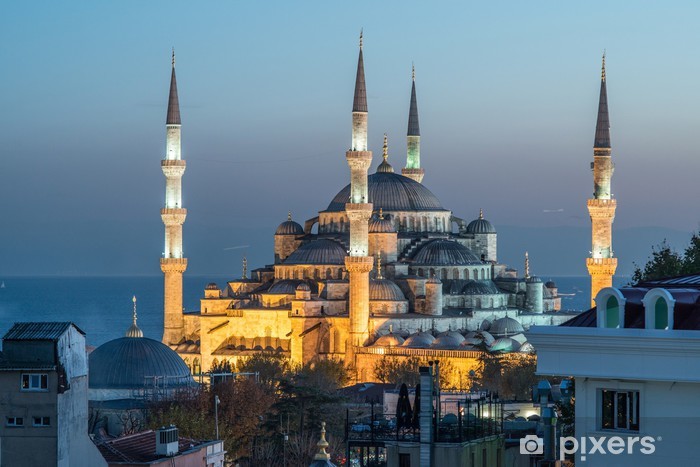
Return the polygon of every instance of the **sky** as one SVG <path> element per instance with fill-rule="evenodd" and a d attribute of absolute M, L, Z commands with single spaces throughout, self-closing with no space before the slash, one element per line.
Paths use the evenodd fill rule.
<path fill-rule="evenodd" d="M 272 234 L 289 209 L 298 222 L 315 216 L 350 179 L 344 153 L 350 143 L 351 110 L 359 32 L 363 28 L 369 115 L 369 144 L 375 155 L 372 171 L 380 161 L 383 132 L 389 135 L 389 161 L 398 169 L 404 165 L 411 68 L 415 62 L 421 129 L 421 163 L 426 172 L 424 183 L 457 216 L 472 220 L 481 209 L 498 230 L 503 261 L 519 261 L 523 249 L 530 248 L 555 273 L 585 274 L 583 259 L 588 253 L 590 224 L 584 204 L 593 191 L 590 167 L 603 50 L 607 51 L 607 78 L 614 163 L 613 192 L 618 201 L 614 236 L 637 240 L 642 233 L 682 239 L 698 228 L 698 153 L 700 54 L 700 6 L 695 2 L 608 1 L 572 2 L 249 1 L 47 2 L 3 3 L 0 19 L 0 217 L 0 275 L 107 275 L 158 274 L 164 232 L 159 214 L 164 200 L 164 178 L 159 167 L 164 151 L 171 48 L 175 47 L 182 118 L 183 156 L 188 165 L 183 180 L 183 204 L 188 209 L 184 246 L 191 274 L 239 274 L 243 254 L 255 267 L 272 261 Z M 650 252 L 635 250 L 619 261 L 627 267 Z M 549 245 L 565 245 L 570 261 Z"/>

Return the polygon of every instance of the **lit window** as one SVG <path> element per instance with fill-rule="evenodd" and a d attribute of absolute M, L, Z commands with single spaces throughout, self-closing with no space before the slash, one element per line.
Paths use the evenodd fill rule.
<path fill-rule="evenodd" d="M 600 426 L 601 429 L 612 430 L 639 431 L 639 412 L 640 406 L 639 395 L 639 391 L 627 391 L 607 390 L 603 389 L 600 394 L 601 415 Z"/>
<path fill-rule="evenodd" d="M 43 427 L 50 426 L 50 417 L 33 417 L 33 426 L 38 427 Z"/>
<path fill-rule="evenodd" d="M 21 390 L 26 391 L 44 391 L 48 390 L 48 374 L 21 374 Z"/>
<path fill-rule="evenodd" d="M 6 426 L 11 427 L 19 427 L 23 426 L 23 418 L 21 417 L 7 417 L 6 420 Z"/>

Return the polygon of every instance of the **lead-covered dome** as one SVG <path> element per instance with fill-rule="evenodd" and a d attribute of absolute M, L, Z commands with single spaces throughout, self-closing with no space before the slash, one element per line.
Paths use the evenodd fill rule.
<path fill-rule="evenodd" d="M 89 356 L 89 388 L 94 389 L 114 389 L 143 388 L 147 384 L 153 384 L 153 378 L 159 378 L 159 382 L 167 382 L 168 387 L 193 384 L 194 382 L 189 369 L 177 353 L 161 342 L 148 338 L 123 337 L 108 342 L 95 349 Z"/>
<path fill-rule="evenodd" d="M 431 344 L 431 348 L 438 349 L 455 349 L 459 347 L 465 340 L 464 336 L 462 336 L 459 332 L 455 331 L 447 331 L 438 335 L 435 341 Z"/>
<path fill-rule="evenodd" d="M 302 264 L 310 264 L 314 265 L 323 264 L 344 265 L 345 259 L 347 255 L 345 250 L 341 244 L 333 240 L 327 239 L 317 239 L 302 245 L 285 259 L 283 264 L 287 265 Z"/>
<path fill-rule="evenodd" d="M 445 211 L 438 199 L 422 184 L 400 174 L 388 172 L 379 172 L 368 176 L 368 188 L 369 202 L 373 203 L 375 207 L 380 207 L 387 211 Z M 350 197 L 350 185 L 346 185 L 333 199 L 325 211 L 332 212 L 343 212 Z"/>
<path fill-rule="evenodd" d="M 301 225 L 294 221 L 290 219 L 280 224 L 276 230 L 275 235 L 303 235 L 304 231 Z"/>
<path fill-rule="evenodd" d="M 370 300 L 385 301 L 402 301 L 406 300 L 405 296 L 397 284 L 387 279 L 372 279 L 369 284 L 369 296 Z"/>
<path fill-rule="evenodd" d="M 479 218 L 472 221 L 467 225 L 466 230 L 467 233 L 476 234 L 488 234 L 497 233 L 494 227 L 488 220 L 484 219 L 482 210 L 480 210 Z"/>
<path fill-rule="evenodd" d="M 307 291 L 301 286 L 305 284 L 309 291 L 313 291 L 310 285 L 306 282 L 302 280 L 296 279 L 283 279 L 275 282 L 269 287 L 265 293 L 270 294 L 281 294 L 294 295 L 300 286 L 302 290 Z"/>
<path fill-rule="evenodd" d="M 384 218 L 373 217 L 369 220 L 368 231 L 370 233 L 395 233 L 396 231 L 392 222 L 388 219 Z"/>
<path fill-rule="evenodd" d="M 457 242 L 446 239 L 436 239 L 429 242 L 420 247 L 413 257 L 413 263 L 416 265 L 467 265 L 482 264 L 479 258 L 466 247 Z"/>
<path fill-rule="evenodd" d="M 505 335 L 511 336 L 517 334 L 523 333 L 524 331 L 523 327 L 520 322 L 512 318 L 508 317 L 503 317 L 505 318 L 496 319 L 492 324 L 489 330 L 490 333 L 496 337 L 507 336 Z"/>
<path fill-rule="evenodd" d="M 431 334 L 427 332 L 418 332 L 408 337 L 404 342 L 402 346 L 409 348 L 427 348 L 435 341 L 435 337 Z"/>
<path fill-rule="evenodd" d="M 396 334 L 390 332 L 390 333 L 380 336 L 375 342 L 372 346 L 383 347 L 393 347 L 402 345 L 404 343 L 404 339 L 400 335 Z"/>

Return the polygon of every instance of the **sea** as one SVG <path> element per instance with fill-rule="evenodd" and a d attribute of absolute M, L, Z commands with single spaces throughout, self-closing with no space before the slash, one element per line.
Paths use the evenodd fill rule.
<path fill-rule="evenodd" d="M 5 334 L 15 322 L 36 321 L 71 321 L 86 333 L 87 345 L 98 346 L 110 340 L 123 336 L 132 322 L 133 306 L 132 297 L 136 297 L 136 309 L 139 326 L 147 337 L 160 340 L 163 328 L 163 276 L 103 277 L 79 277 L 44 276 L 40 277 L 0 277 L 0 336 Z M 589 294 L 590 280 L 588 276 L 563 276 L 542 278 L 555 281 L 562 296 L 562 310 L 582 311 L 589 308 Z M 207 284 L 214 281 L 222 288 L 231 277 L 203 276 L 186 276 L 183 280 L 183 305 L 186 310 L 198 310 L 200 299 Z M 622 286 L 630 282 L 628 277 L 615 277 L 614 286 Z"/>

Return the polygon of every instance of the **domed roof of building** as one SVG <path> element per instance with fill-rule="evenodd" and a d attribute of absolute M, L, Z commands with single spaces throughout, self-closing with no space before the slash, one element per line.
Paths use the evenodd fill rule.
<path fill-rule="evenodd" d="M 466 247 L 457 242 L 446 239 L 436 239 L 428 242 L 419 248 L 412 258 L 415 265 L 467 265 L 482 264 L 479 258 Z"/>
<path fill-rule="evenodd" d="M 528 283 L 542 283 L 542 281 L 539 277 L 535 276 L 531 276 L 525 280 Z"/>
<path fill-rule="evenodd" d="M 490 333 L 495 336 L 498 337 L 509 335 L 510 336 L 524 332 L 523 325 L 522 327 L 521 323 L 514 319 L 509 317 L 503 317 L 495 320 L 492 324 L 489 330 Z"/>
<path fill-rule="evenodd" d="M 495 341 L 495 339 L 493 335 L 489 332 L 485 331 L 480 331 L 480 336 L 484 343 L 488 344 L 489 345 Z"/>
<path fill-rule="evenodd" d="M 402 345 L 405 341 L 400 335 L 391 332 L 381 336 L 375 341 L 374 346 L 383 347 L 387 347 L 398 346 Z"/>
<path fill-rule="evenodd" d="M 548 288 L 556 288 L 557 286 L 555 282 L 551 280 L 545 283 L 545 287 Z"/>
<path fill-rule="evenodd" d="M 302 282 L 297 286 L 295 290 L 298 291 L 311 291 L 311 289 L 309 285 L 305 282 Z"/>
<path fill-rule="evenodd" d="M 410 335 L 405 341 L 402 346 L 410 348 L 427 348 L 435 341 L 435 337 L 431 334 L 427 332 L 417 332 L 417 333 Z"/>
<path fill-rule="evenodd" d="M 370 199 L 366 202 L 371 202 L 377 207 L 381 207 L 386 211 L 445 211 L 438 199 L 422 184 L 400 174 L 388 172 L 378 172 L 368 176 L 368 194 Z M 347 185 L 334 197 L 326 210 L 328 212 L 341 212 L 345 210 L 345 205 L 350 197 L 350 185 Z"/>
<path fill-rule="evenodd" d="M 167 377 L 168 386 L 186 385 L 194 383 L 190 370 L 177 353 L 161 342 L 148 338 L 123 337 L 108 342 L 98 347 L 89 356 L 89 387 L 97 389 L 114 389 L 143 388 L 146 383 L 153 383 L 152 377 Z"/>
<path fill-rule="evenodd" d="M 518 350 L 519 352 L 526 353 L 531 353 L 535 352 L 535 349 L 533 345 L 529 342 L 524 342 Z"/>
<path fill-rule="evenodd" d="M 274 235 L 303 235 L 304 231 L 301 225 L 291 219 L 291 212 L 289 212 L 287 220 L 279 225 Z"/>
<path fill-rule="evenodd" d="M 431 344 L 431 348 L 440 349 L 455 349 L 459 347 L 466 339 L 458 332 L 454 331 L 447 331 L 438 335 L 434 342 Z"/>
<path fill-rule="evenodd" d="M 482 280 L 478 281 L 474 280 L 471 280 L 465 284 L 461 291 L 462 294 L 469 295 L 480 295 L 495 294 L 499 293 L 499 292 L 495 284 L 490 280 Z"/>
<path fill-rule="evenodd" d="M 467 225 L 466 230 L 467 233 L 476 234 L 485 234 L 496 233 L 496 231 L 492 224 L 487 220 L 483 218 L 483 212 L 484 211 L 480 210 L 479 218 L 472 221 Z"/>
<path fill-rule="evenodd" d="M 283 264 L 287 265 L 302 264 L 321 264 L 344 265 L 344 258 L 347 256 L 346 251 L 341 244 L 333 240 L 320 238 L 309 242 L 302 245 L 292 253 L 284 260 Z"/>
<path fill-rule="evenodd" d="M 508 337 L 503 337 L 496 340 L 490 345 L 489 350 L 492 352 L 510 352 L 518 350 L 521 346 L 521 344 L 514 340 Z"/>
<path fill-rule="evenodd" d="M 402 301 L 406 299 L 403 293 L 397 284 L 387 279 L 371 279 L 369 285 L 369 296 L 370 300 L 387 301 Z"/>
<path fill-rule="evenodd" d="M 306 284 L 309 288 L 311 287 L 302 280 L 294 279 L 285 279 L 274 282 L 264 293 L 273 294 L 295 294 L 297 287 L 302 284 Z"/>
<path fill-rule="evenodd" d="M 384 218 L 381 214 L 377 217 L 370 218 L 368 227 L 369 233 L 392 233 L 396 232 L 393 222 L 391 220 Z"/>
<path fill-rule="evenodd" d="M 212 282 L 206 285 L 205 290 L 218 290 L 218 286 L 216 283 Z"/>

